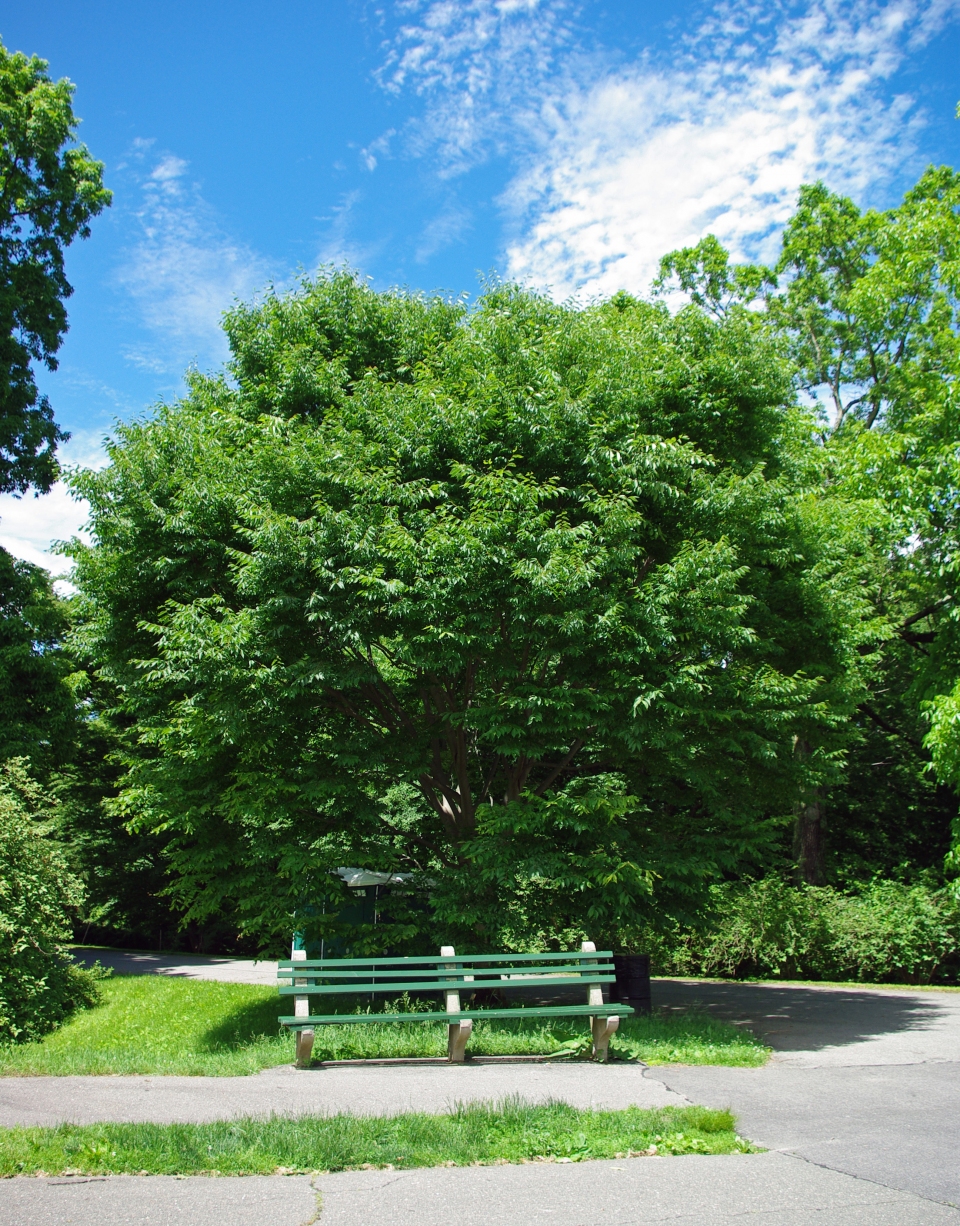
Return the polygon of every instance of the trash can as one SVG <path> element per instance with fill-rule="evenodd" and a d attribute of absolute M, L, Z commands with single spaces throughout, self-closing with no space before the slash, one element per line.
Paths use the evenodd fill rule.
<path fill-rule="evenodd" d="M 616 1001 L 629 1005 L 639 1013 L 651 1013 L 650 955 L 637 954 L 613 955 L 616 980 L 614 984 Z"/>

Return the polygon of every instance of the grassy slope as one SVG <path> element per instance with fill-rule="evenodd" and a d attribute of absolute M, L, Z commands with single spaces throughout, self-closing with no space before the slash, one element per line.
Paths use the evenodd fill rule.
<path fill-rule="evenodd" d="M 190 1125 L 114 1124 L 0 1129 L 0 1176 L 37 1173 L 260 1174 L 342 1170 L 369 1167 L 411 1167 L 505 1163 L 542 1160 L 565 1161 L 661 1154 L 752 1152 L 752 1147 L 736 1135 L 731 1114 L 699 1107 L 654 1110 L 590 1111 L 559 1104 L 533 1105 L 511 1101 L 498 1104 L 474 1104 L 447 1115 L 404 1114 L 391 1117 L 352 1116 L 245 1119 Z"/>
<path fill-rule="evenodd" d="M 103 1004 L 78 1014 L 42 1042 L 0 1048 L 0 1075 L 132 1074 L 137 1073 L 228 1076 L 249 1074 L 293 1060 L 293 1038 L 286 1032 L 278 1033 L 277 1015 L 290 1010 L 271 987 L 202 981 L 159 976 L 118 976 L 102 983 Z M 754 1066 L 765 1063 L 769 1052 L 752 1035 L 716 1019 L 691 1013 L 624 1019 L 611 1047 L 613 1058 L 642 1060 L 650 1064 L 679 1063 Z M 331 1059 L 446 1055 L 446 1027 L 438 1022 L 398 1025 L 329 1026 L 317 1030 L 314 1059 Z M 572 1053 L 586 1041 L 586 1018 L 555 1021 L 477 1023 L 468 1049 L 473 1055 Z"/>

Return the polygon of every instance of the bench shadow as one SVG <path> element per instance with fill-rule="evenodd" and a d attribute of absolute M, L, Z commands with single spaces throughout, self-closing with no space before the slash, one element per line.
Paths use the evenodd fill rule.
<path fill-rule="evenodd" d="M 292 1045 L 292 1032 L 279 1024 L 278 1017 L 292 1015 L 294 1006 L 292 997 L 279 995 L 238 1007 L 214 1027 L 205 1032 L 202 1038 L 203 1047 L 209 1051 L 238 1050 L 256 1042 L 281 1036 L 289 1039 Z M 362 1010 L 372 1008 L 374 1012 L 388 1012 L 384 1001 L 378 997 L 345 993 L 332 998 L 324 998 L 323 1012 L 348 1015 L 355 1013 L 358 1007 Z M 432 1002 L 424 1001 L 425 1006 Z"/>
<path fill-rule="evenodd" d="M 925 1029 L 941 1015 L 943 1006 L 935 997 L 928 999 L 912 994 L 853 988 L 820 989 L 800 986 L 705 982 L 668 979 L 652 979 L 652 1004 L 667 1013 L 695 1009 L 750 1030 L 763 1042 L 777 1051 L 806 1051 L 857 1043 L 891 1034 Z"/>
<path fill-rule="evenodd" d="M 206 1031 L 202 1037 L 203 1049 L 210 1051 L 238 1050 L 265 1039 L 275 1039 L 283 1030 L 277 1019 L 285 1010 L 279 1006 L 279 999 L 270 998 L 238 1007 L 215 1026 Z"/>

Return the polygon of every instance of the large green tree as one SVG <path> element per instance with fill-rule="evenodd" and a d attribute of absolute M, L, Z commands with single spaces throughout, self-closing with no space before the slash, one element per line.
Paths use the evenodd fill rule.
<path fill-rule="evenodd" d="M 120 431 L 108 468 L 76 479 L 91 505 L 95 545 L 76 548 L 84 643 L 130 724 L 119 807 L 134 825 L 169 832 L 182 904 L 198 916 L 231 902 L 262 937 L 287 930 L 295 901 L 319 897 L 330 868 L 349 863 L 413 872 L 430 892 L 443 929 L 479 943 L 548 939 L 576 927 L 611 940 L 659 911 L 689 911 L 710 879 L 767 856 L 798 789 L 833 779 L 858 697 L 864 608 L 840 556 L 862 547 L 860 521 L 835 522 L 816 496 L 821 474 L 805 459 L 810 417 L 794 407 L 787 363 L 742 309 L 717 322 L 697 307 L 672 315 L 626 296 L 582 311 L 507 287 L 490 290 L 470 314 L 447 303 L 374 292 L 342 273 L 228 316 L 232 379 L 194 377 L 186 399 Z"/>
<path fill-rule="evenodd" d="M 75 138 L 77 122 L 72 109 L 73 84 L 66 79 L 53 82 L 42 59 L 9 52 L 0 43 L 0 491 L 48 490 L 57 477 L 55 446 L 66 437 L 55 422 L 50 401 L 38 392 L 32 364 L 39 362 L 51 370 L 56 369 L 56 355 L 68 326 L 64 301 L 73 292 L 64 272 L 64 250 L 77 238 L 89 235 L 89 221 L 110 203 L 111 194 L 103 185 L 103 168 Z"/>

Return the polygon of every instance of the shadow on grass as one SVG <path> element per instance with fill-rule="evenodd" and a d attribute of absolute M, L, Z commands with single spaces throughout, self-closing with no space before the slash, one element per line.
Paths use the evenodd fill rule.
<path fill-rule="evenodd" d="M 266 1040 L 273 1040 L 288 1033 L 278 1022 L 278 1018 L 284 1011 L 284 1006 L 278 1007 L 278 999 L 272 998 L 245 1004 L 232 1012 L 203 1034 L 199 1046 L 201 1050 L 210 1052 L 237 1051 Z"/>
<path fill-rule="evenodd" d="M 333 1001 L 323 1000 L 323 1011 L 343 1015 L 345 1025 L 318 1025 L 312 1062 L 344 1059 L 437 1058 L 445 1054 L 447 1025 L 437 1020 L 417 1025 L 417 1009 L 435 1007 L 434 1001 L 381 1000 L 345 995 Z M 611 1046 L 611 1059 L 630 1062 L 753 1065 L 765 1063 L 768 1053 L 749 1032 L 704 1011 L 658 1010 L 652 1014 L 624 1018 Z M 476 1015 L 469 1056 L 538 1057 L 557 1060 L 590 1058 L 590 1034 L 585 1018 L 514 1018 L 485 1020 Z M 264 1044 L 277 1053 L 278 1063 L 293 1058 L 293 1035 L 276 1020 L 292 1013 L 292 999 L 272 997 L 235 1008 L 198 1036 L 198 1050 L 211 1054 L 241 1053 L 259 1047 L 261 1061 L 266 1055 Z M 408 1012 L 412 1026 L 395 1023 L 350 1025 L 350 1015 L 369 1009 L 374 1013 Z"/>
<path fill-rule="evenodd" d="M 201 1050 L 212 1052 L 223 1051 L 235 1051 L 266 1040 L 273 1040 L 281 1036 L 291 1037 L 291 1032 L 277 1021 L 280 1016 L 290 1016 L 293 1012 L 293 996 L 277 996 L 251 1002 L 235 1009 L 214 1026 L 205 1031 L 201 1039 Z M 323 1012 L 349 1015 L 370 1006 L 370 998 L 366 996 L 346 995 L 336 998 L 335 1002 L 324 1001 Z M 378 1002 L 372 1006 L 374 1012 L 391 1012 L 398 1006 L 396 1001 Z"/>

